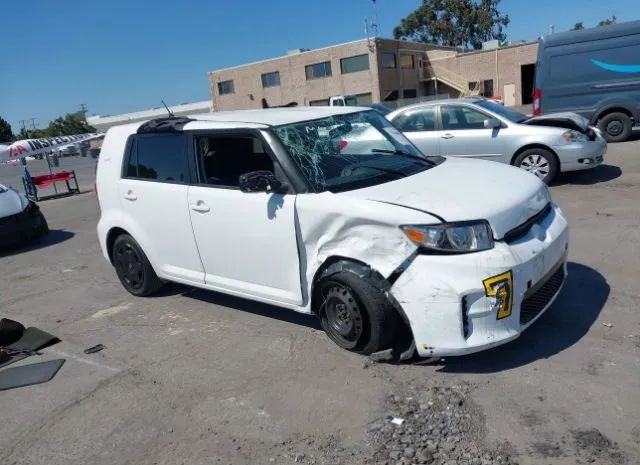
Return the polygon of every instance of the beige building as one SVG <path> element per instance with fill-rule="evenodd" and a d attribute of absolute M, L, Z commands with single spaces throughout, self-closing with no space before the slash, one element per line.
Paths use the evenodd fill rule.
<path fill-rule="evenodd" d="M 533 88 L 533 77 L 538 43 L 526 43 L 494 49 L 460 53 L 450 47 L 379 38 L 369 40 L 365 39 L 314 50 L 294 50 L 285 56 L 210 72 L 208 76 L 214 111 L 262 107 L 292 104 L 301 105 L 328 105 L 331 96 L 356 95 L 358 104 L 412 100 L 440 94 L 501 96 L 506 104 L 519 105 L 529 103 Z"/>

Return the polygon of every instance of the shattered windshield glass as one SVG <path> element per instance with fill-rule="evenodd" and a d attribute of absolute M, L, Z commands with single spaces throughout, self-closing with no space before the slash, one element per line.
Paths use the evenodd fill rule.
<path fill-rule="evenodd" d="M 326 191 L 337 192 L 365 187 L 406 177 L 430 168 L 440 161 L 436 158 L 424 156 L 410 141 L 383 117 L 374 111 L 364 111 L 275 127 L 274 132 L 283 143 L 309 182 L 316 191 Z"/>

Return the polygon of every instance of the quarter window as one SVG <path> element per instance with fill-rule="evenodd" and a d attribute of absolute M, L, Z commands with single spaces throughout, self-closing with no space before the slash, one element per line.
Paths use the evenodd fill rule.
<path fill-rule="evenodd" d="M 331 76 L 332 75 L 331 62 L 330 61 L 309 65 L 305 67 L 306 79 L 309 80 Z"/>
<path fill-rule="evenodd" d="M 442 129 L 447 130 L 459 130 L 484 129 L 484 120 L 489 119 L 487 115 L 474 109 L 468 107 L 454 106 L 441 106 Z"/>
<path fill-rule="evenodd" d="M 414 55 L 400 54 L 400 65 L 402 69 L 415 69 Z"/>
<path fill-rule="evenodd" d="M 224 81 L 218 82 L 218 91 L 219 95 L 229 94 L 233 94 L 235 92 L 234 85 L 234 81 L 232 80 L 226 80 L 228 81 Z"/>
<path fill-rule="evenodd" d="M 189 182 L 189 174 L 185 134 L 150 134 L 137 136 L 133 143 L 127 167 L 127 177 L 179 183 Z"/>
<path fill-rule="evenodd" d="M 344 74 L 361 71 L 369 69 L 369 54 L 364 54 L 362 55 L 346 58 L 340 60 L 341 68 L 341 73 Z"/>
<path fill-rule="evenodd" d="M 263 88 L 270 87 L 279 86 L 280 84 L 280 80 L 279 73 L 280 72 L 276 71 L 275 72 L 265 73 L 261 75 L 262 83 Z"/>
<path fill-rule="evenodd" d="M 381 57 L 381 63 L 383 68 L 392 69 L 396 68 L 397 67 L 396 60 L 396 55 L 393 53 L 383 53 Z"/>

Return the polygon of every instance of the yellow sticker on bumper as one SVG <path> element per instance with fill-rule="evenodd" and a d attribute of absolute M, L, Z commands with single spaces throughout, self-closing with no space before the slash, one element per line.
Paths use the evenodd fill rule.
<path fill-rule="evenodd" d="M 512 312 L 513 294 L 513 276 L 511 270 L 499 275 L 485 279 L 483 283 L 485 290 L 485 295 L 488 297 L 494 297 L 496 300 L 497 314 L 496 319 L 499 320 L 510 316 Z"/>

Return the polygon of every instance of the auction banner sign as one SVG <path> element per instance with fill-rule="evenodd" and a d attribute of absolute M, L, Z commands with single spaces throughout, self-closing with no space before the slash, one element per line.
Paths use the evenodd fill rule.
<path fill-rule="evenodd" d="M 14 142 L 8 145 L 0 144 L 0 162 L 4 162 L 41 154 L 50 152 L 54 150 L 58 150 L 70 145 L 104 136 L 102 134 L 92 133 L 82 134 L 54 137 L 50 138 L 30 139 L 26 139 Z"/>

